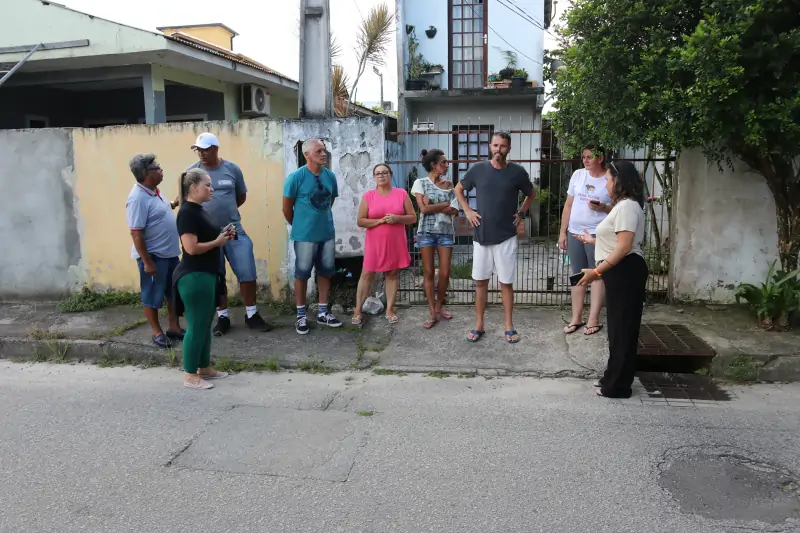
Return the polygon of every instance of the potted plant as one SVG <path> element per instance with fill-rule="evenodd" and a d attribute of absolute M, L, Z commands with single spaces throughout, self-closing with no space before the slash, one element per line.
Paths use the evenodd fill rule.
<path fill-rule="evenodd" d="M 499 71 L 499 75 L 501 80 L 511 80 L 513 76 L 516 69 L 516 66 L 518 59 L 517 55 L 514 51 L 505 50 L 501 52 L 506 63 L 506 67 Z"/>
<path fill-rule="evenodd" d="M 424 61 L 421 66 L 422 70 L 422 76 L 425 81 L 427 81 L 430 88 L 437 89 L 441 88 L 442 73 L 444 72 L 444 67 L 440 64 L 432 64 L 426 61 Z"/>
<path fill-rule="evenodd" d="M 528 72 L 524 69 L 516 69 L 513 74 L 511 87 L 516 88 L 525 88 L 528 78 Z"/>
<path fill-rule="evenodd" d="M 437 28 L 431 25 L 426 31 L 425 29 L 426 36 L 431 39 L 433 39 L 437 33 Z"/>
<path fill-rule="evenodd" d="M 489 81 L 491 82 L 495 82 L 500 81 L 501 78 L 500 78 L 498 73 L 491 73 L 489 76 Z"/>
<path fill-rule="evenodd" d="M 406 90 L 412 91 L 424 89 L 428 83 L 423 77 L 424 71 L 424 67 L 430 64 L 426 62 L 421 54 L 417 52 L 419 44 L 415 36 L 415 32 L 412 26 L 408 36 L 408 48 L 409 54 L 408 67 L 408 76 L 406 82 Z"/>

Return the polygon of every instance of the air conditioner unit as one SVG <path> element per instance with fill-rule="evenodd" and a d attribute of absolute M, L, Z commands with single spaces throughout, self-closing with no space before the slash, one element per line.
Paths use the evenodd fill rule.
<path fill-rule="evenodd" d="M 250 84 L 244 84 L 241 88 L 241 114 L 244 116 L 254 117 L 267 116 L 270 114 L 270 96 L 268 90 L 261 86 Z"/>
<path fill-rule="evenodd" d="M 420 122 L 413 124 L 412 129 L 414 131 L 424 132 L 429 131 L 434 131 L 435 127 L 433 122 Z"/>

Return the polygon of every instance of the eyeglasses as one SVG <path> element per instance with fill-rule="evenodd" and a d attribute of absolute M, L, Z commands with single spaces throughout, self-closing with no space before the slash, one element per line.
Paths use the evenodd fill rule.
<path fill-rule="evenodd" d="M 374 176 L 386 176 L 390 175 L 390 172 L 385 170 L 383 171 L 376 172 L 375 171 Z"/>
<path fill-rule="evenodd" d="M 611 166 L 614 171 L 615 175 L 619 175 L 619 172 L 616 166 L 613 161 L 609 161 L 610 166 Z"/>
<path fill-rule="evenodd" d="M 315 175 L 314 176 L 316 180 L 318 190 L 323 190 L 323 184 L 322 184 L 319 176 Z"/>

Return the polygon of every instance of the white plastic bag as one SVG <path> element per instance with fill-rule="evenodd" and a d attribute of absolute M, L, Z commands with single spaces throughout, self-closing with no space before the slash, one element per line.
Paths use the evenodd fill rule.
<path fill-rule="evenodd" d="M 362 306 L 362 310 L 366 313 L 373 315 L 377 315 L 384 311 L 384 306 L 380 299 L 374 296 L 371 296 L 366 298 L 365 302 Z"/>

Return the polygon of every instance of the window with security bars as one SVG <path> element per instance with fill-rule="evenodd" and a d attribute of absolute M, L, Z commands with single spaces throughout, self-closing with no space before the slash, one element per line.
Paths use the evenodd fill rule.
<path fill-rule="evenodd" d="M 453 152 L 454 156 L 453 173 L 453 182 L 455 185 L 471 165 L 480 160 L 488 160 L 490 156 L 490 141 L 494 129 L 493 125 L 460 125 L 452 126 L 453 136 Z M 475 190 L 473 189 L 467 193 L 470 205 L 474 209 L 476 209 Z"/>
<path fill-rule="evenodd" d="M 449 87 L 455 89 L 484 88 L 487 77 L 486 66 L 486 24 L 487 18 L 485 0 L 449 0 L 450 60 L 450 67 L 449 71 L 450 81 Z"/>

